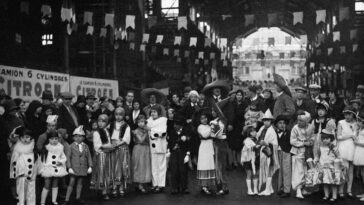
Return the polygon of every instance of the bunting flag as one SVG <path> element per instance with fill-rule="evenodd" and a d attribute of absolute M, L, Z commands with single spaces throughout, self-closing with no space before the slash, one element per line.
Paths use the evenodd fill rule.
<path fill-rule="evenodd" d="M 20 4 L 20 13 L 30 14 L 29 13 L 29 2 L 27 1 L 21 1 Z"/>
<path fill-rule="evenodd" d="M 301 45 L 306 45 L 308 41 L 307 36 L 308 35 L 300 35 Z"/>
<path fill-rule="evenodd" d="M 135 41 L 135 33 L 133 32 L 129 32 L 127 36 L 128 41 Z"/>
<path fill-rule="evenodd" d="M 195 63 L 197 66 L 200 62 L 200 60 L 199 59 L 195 59 Z"/>
<path fill-rule="evenodd" d="M 269 37 L 268 40 L 268 47 L 273 46 L 275 45 L 275 41 L 274 37 Z"/>
<path fill-rule="evenodd" d="M 93 13 L 94 12 L 86 11 L 84 13 L 84 24 L 87 24 L 92 25 L 92 21 Z"/>
<path fill-rule="evenodd" d="M 89 25 L 87 28 L 86 35 L 91 35 L 92 36 L 94 31 L 94 27 Z"/>
<path fill-rule="evenodd" d="M 127 34 L 126 30 L 122 30 L 121 35 L 122 40 L 125 40 L 127 38 Z"/>
<path fill-rule="evenodd" d="M 187 58 L 190 56 L 190 51 L 187 51 L 187 49 L 184 53 L 184 57 Z"/>
<path fill-rule="evenodd" d="M 156 41 L 157 45 L 158 43 L 162 44 L 163 39 L 163 35 L 157 35 Z"/>
<path fill-rule="evenodd" d="M 20 44 L 22 43 L 22 37 L 19 33 L 15 33 L 15 41 Z"/>
<path fill-rule="evenodd" d="M 297 23 L 301 23 L 302 25 L 303 21 L 303 12 L 294 12 L 293 15 L 293 25 L 296 25 Z"/>
<path fill-rule="evenodd" d="M 114 26 L 114 14 L 110 13 L 106 13 L 105 16 L 105 27 L 109 26 L 113 28 Z"/>
<path fill-rule="evenodd" d="M 140 46 L 140 50 L 141 52 L 145 52 L 146 50 L 146 45 L 145 44 L 141 44 Z"/>
<path fill-rule="evenodd" d="M 189 45 L 190 47 L 198 45 L 197 44 L 197 37 L 191 37 L 190 40 L 190 44 Z"/>
<path fill-rule="evenodd" d="M 157 23 L 157 16 L 148 16 L 148 28 L 150 28 L 154 27 Z"/>
<path fill-rule="evenodd" d="M 220 48 L 222 48 L 222 49 L 227 47 L 227 38 L 221 38 L 220 41 Z"/>
<path fill-rule="evenodd" d="M 213 52 L 210 53 L 210 58 L 211 60 L 215 59 L 216 54 Z"/>
<path fill-rule="evenodd" d="M 268 27 L 271 27 L 278 24 L 278 14 L 276 13 L 268 13 L 267 18 L 268 16 Z"/>
<path fill-rule="evenodd" d="M 151 51 L 153 54 L 156 54 L 157 49 L 156 46 L 152 46 Z"/>
<path fill-rule="evenodd" d="M 333 42 L 340 41 L 340 31 L 336 31 L 334 32 L 333 33 Z"/>
<path fill-rule="evenodd" d="M 130 50 L 135 50 L 135 43 L 134 42 L 130 42 L 129 47 Z"/>
<path fill-rule="evenodd" d="M 249 27 L 247 26 L 254 24 L 254 15 L 252 14 L 250 15 L 245 15 L 245 27 Z"/>
<path fill-rule="evenodd" d="M 201 52 L 201 50 L 198 54 L 198 58 L 200 59 L 204 59 L 204 52 Z"/>
<path fill-rule="evenodd" d="M 177 57 L 177 63 L 181 63 L 182 60 L 181 57 Z"/>
<path fill-rule="evenodd" d="M 61 19 L 64 23 L 66 21 L 71 22 L 72 16 L 73 16 L 72 13 L 72 9 L 70 8 L 63 8 L 62 6 L 61 11 Z"/>
<path fill-rule="evenodd" d="M 107 29 L 105 28 L 101 28 L 100 31 L 100 37 L 106 37 L 107 31 Z"/>
<path fill-rule="evenodd" d="M 211 47 L 211 39 L 209 38 L 205 38 L 204 47 Z"/>
<path fill-rule="evenodd" d="M 332 54 L 333 50 L 333 48 L 328 48 L 328 55 L 330 56 Z"/>
<path fill-rule="evenodd" d="M 179 16 L 178 19 L 178 30 L 183 29 L 181 28 L 187 29 L 187 21 L 188 23 L 187 18 L 186 16 Z"/>
<path fill-rule="evenodd" d="M 169 49 L 168 48 L 164 48 L 163 51 L 163 55 L 169 55 Z"/>
<path fill-rule="evenodd" d="M 182 36 L 175 36 L 174 45 L 181 45 L 181 39 L 182 41 L 181 37 Z"/>
<path fill-rule="evenodd" d="M 353 40 L 357 38 L 357 29 L 354 29 L 350 30 L 350 40 Z"/>
<path fill-rule="evenodd" d="M 67 31 L 68 35 L 71 35 L 72 33 L 72 28 L 69 22 L 67 25 Z"/>
<path fill-rule="evenodd" d="M 148 43 L 149 41 L 150 34 L 148 34 L 144 33 L 142 39 L 142 43 Z"/>
<path fill-rule="evenodd" d="M 225 53 L 221 53 L 220 61 L 221 60 L 225 60 L 226 58 L 226 54 Z"/>
<path fill-rule="evenodd" d="M 204 60 L 204 65 L 208 65 L 209 64 L 209 60 L 207 59 Z"/>
<path fill-rule="evenodd" d="M 116 31 L 115 32 L 115 40 L 122 40 L 122 30 L 118 30 Z"/>
<path fill-rule="evenodd" d="M 126 29 L 130 27 L 133 29 L 135 29 L 135 15 L 126 15 L 126 19 L 125 24 L 126 24 L 125 29 Z"/>
<path fill-rule="evenodd" d="M 344 46 L 340 46 L 340 54 L 346 53 L 346 47 Z"/>
<path fill-rule="evenodd" d="M 291 40 L 293 39 L 289 36 L 286 36 L 285 39 L 285 45 L 291 45 Z"/>
<path fill-rule="evenodd" d="M 227 67 L 228 65 L 228 61 L 227 60 L 223 60 L 223 67 Z"/>
<path fill-rule="evenodd" d="M 349 8 L 347 7 L 342 7 L 344 8 L 340 8 L 339 11 L 339 20 L 340 22 L 346 19 L 349 19 Z"/>
<path fill-rule="evenodd" d="M 321 33 L 320 32 L 317 36 L 317 40 L 319 44 L 320 44 L 324 43 L 325 39 L 325 35 Z"/>
<path fill-rule="evenodd" d="M 353 44 L 353 50 L 352 48 L 353 52 L 356 52 L 358 48 L 358 44 Z"/>
<path fill-rule="evenodd" d="M 325 23 L 326 21 L 326 10 L 316 10 L 316 24 L 319 24 L 321 22 Z"/>
<path fill-rule="evenodd" d="M 51 6 L 49 5 L 42 5 L 41 8 L 42 17 L 49 16 L 51 16 Z"/>
<path fill-rule="evenodd" d="M 179 56 L 180 50 L 178 49 L 174 49 L 174 57 L 178 57 Z"/>

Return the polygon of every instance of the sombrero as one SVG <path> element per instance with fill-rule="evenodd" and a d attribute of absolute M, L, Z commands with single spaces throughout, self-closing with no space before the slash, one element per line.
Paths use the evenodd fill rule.
<path fill-rule="evenodd" d="M 166 97 L 161 91 L 155 88 L 146 88 L 142 90 L 140 94 L 141 98 L 142 101 L 146 104 L 150 103 L 149 102 L 149 99 L 150 95 L 155 95 L 157 99 L 157 103 L 161 103 Z"/>
<path fill-rule="evenodd" d="M 230 90 L 230 87 L 228 83 L 224 80 L 217 80 L 215 81 L 210 83 L 204 86 L 204 87 L 201 92 L 207 95 L 211 95 L 214 88 L 220 88 L 222 96 L 227 96 Z"/>
<path fill-rule="evenodd" d="M 274 81 L 275 84 L 279 87 L 288 95 L 292 97 L 292 95 L 289 88 L 288 87 L 286 82 L 284 78 L 280 75 L 274 73 L 273 75 Z"/>

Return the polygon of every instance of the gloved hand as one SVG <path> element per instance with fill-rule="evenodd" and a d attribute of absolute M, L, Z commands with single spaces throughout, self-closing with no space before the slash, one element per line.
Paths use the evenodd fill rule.
<path fill-rule="evenodd" d="M 72 168 L 69 168 L 69 174 L 75 174 Z"/>
<path fill-rule="evenodd" d="M 170 156 L 170 154 L 169 149 L 166 154 L 166 158 L 169 158 Z"/>
<path fill-rule="evenodd" d="M 186 136 L 182 136 L 181 139 L 184 143 L 187 139 Z"/>
<path fill-rule="evenodd" d="M 91 174 L 92 172 L 92 168 L 90 166 L 87 171 L 87 174 Z"/>
<path fill-rule="evenodd" d="M 190 158 L 189 155 L 186 155 L 184 159 L 184 164 L 189 162 Z"/>

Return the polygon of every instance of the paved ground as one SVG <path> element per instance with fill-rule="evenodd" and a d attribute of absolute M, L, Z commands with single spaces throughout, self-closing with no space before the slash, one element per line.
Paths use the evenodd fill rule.
<path fill-rule="evenodd" d="M 87 191 L 86 195 L 88 195 L 87 200 L 87 204 L 92 205 L 117 205 L 121 204 L 136 205 L 152 204 L 153 205 L 166 205 L 171 204 L 175 205 L 184 204 L 208 205 L 215 204 L 234 205 L 247 204 L 256 205 L 265 204 L 284 205 L 293 204 L 297 205 L 316 204 L 329 204 L 331 203 L 322 201 L 322 193 L 320 193 L 310 196 L 303 200 L 299 200 L 293 197 L 293 193 L 290 198 L 282 199 L 275 195 L 268 197 L 251 197 L 246 195 L 246 187 L 242 170 L 238 169 L 229 172 L 229 182 L 230 194 L 223 196 L 208 196 L 201 194 L 195 178 L 195 174 L 190 171 L 189 179 L 190 195 L 170 195 L 168 187 L 164 193 L 160 194 L 141 194 L 131 191 L 123 198 L 112 199 L 108 201 L 104 201 L 98 198 L 93 191 Z M 356 199 L 343 199 L 336 202 L 335 204 L 341 205 L 348 204 L 352 205 L 359 204 L 364 204 L 364 203 Z M 356 185 L 356 193 L 363 191 L 363 188 L 359 189 Z"/>

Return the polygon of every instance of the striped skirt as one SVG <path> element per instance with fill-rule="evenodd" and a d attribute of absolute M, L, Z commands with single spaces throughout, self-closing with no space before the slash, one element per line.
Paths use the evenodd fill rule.
<path fill-rule="evenodd" d="M 113 176 L 112 170 L 111 155 L 110 153 L 106 153 L 102 152 L 100 153 L 95 153 L 93 161 L 94 163 L 94 168 L 93 170 L 90 184 L 90 188 L 93 189 L 99 190 L 103 190 L 111 188 Z"/>
<path fill-rule="evenodd" d="M 113 185 L 120 185 L 131 182 L 130 171 L 131 167 L 130 166 L 130 154 L 128 145 L 123 145 L 119 147 L 116 150 L 111 153 L 112 166 L 113 178 Z"/>

